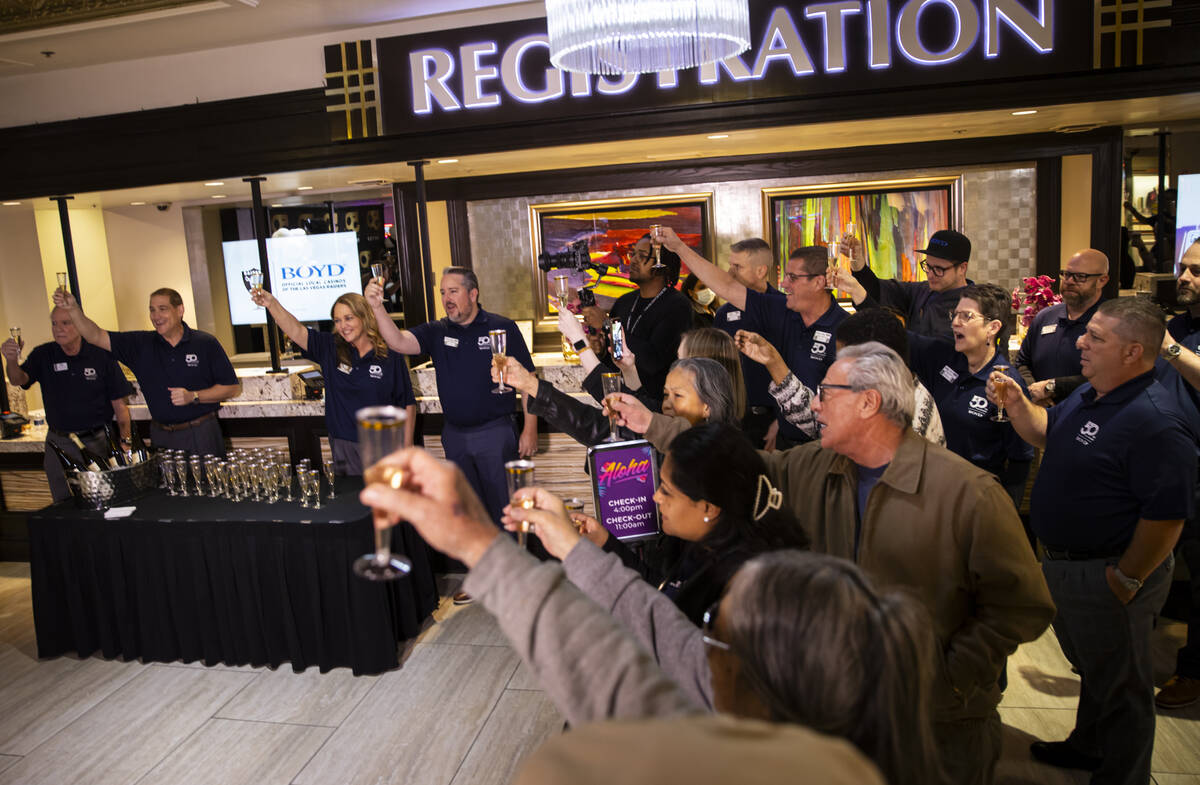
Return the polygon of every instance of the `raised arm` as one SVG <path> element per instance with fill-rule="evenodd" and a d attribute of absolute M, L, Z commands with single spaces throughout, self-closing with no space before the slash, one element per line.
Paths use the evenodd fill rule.
<path fill-rule="evenodd" d="M 23 342 L 19 343 L 11 338 L 0 345 L 0 353 L 4 357 L 7 377 L 12 384 L 19 387 L 23 387 L 29 383 L 30 377 L 19 367 L 18 358 Z"/>
<path fill-rule="evenodd" d="M 992 402 L 1003 406 L 1016 432 L 1024 441 L 1037 448 L 1045 448 L 1048 417 L 1046 409 L 1033 403 L 1024 394 L 1017 383 L 1010 376 L 994 369 L 987 382 L 987 396 Z M 999 379 L 1004 381 L 1004 393 L 1002 397 L 997 395 L 995 382 Z"/>
<path fill-rule="evenodd" d="M 112 350 L 109 332 L 101 328 L 83 313 L 74 295 L 62 288 L 55 290 L 53 297 L 56 307 L 66 310 L 76 328 L 84 340 L 107 351 Z"/>
<path fill-rule="evenodd" d="M 664 246 L 679 256 L 683 262 L 705 285 L 719 296 L 740 310 L 745 310 L 747 288 L 740 283 L 727 271 L 700 256 L 678 237 L 674 230 L 666 226 L 660 226 L 654 230 Z"/>
<path fill-rule="evenodd" d="M 364 295 L 376 318 L 380 334 L 389 348 L 401 354 L 410 355 L 416 355 L 422 353 L 418 340 L 410 331 L 399 329 L 383 307 L 383 288 L 373 279 L 364 290 Z"/>
<path fill-rule="evenodd" d="M 308 330 L 294 315 L 287 311 L 273 294 L 261 288 L 255 288 L 250 295 L 252 300 L 258 305 L 267 309 L 279 327 L 291 340 L 294 344 L 302 350 L 307 350 Z"/>

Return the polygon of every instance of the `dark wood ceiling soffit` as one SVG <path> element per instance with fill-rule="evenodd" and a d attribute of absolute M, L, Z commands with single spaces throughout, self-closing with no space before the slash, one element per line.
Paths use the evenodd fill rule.
<path fill-rule="evenodd" d="M 79 23 L 201 3 L 211 0 L 53 0 L 0 0 L 0 33 L 10 33 Z"/>

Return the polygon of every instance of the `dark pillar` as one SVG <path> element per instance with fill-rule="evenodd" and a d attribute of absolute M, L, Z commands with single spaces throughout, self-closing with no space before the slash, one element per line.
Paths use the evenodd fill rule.
<path fill-rule="evenodd" d="M 250 183 L 252 194 L 252 212 L 254 229 L 257 242 L 260 266 L 263 276 L 263 287 L 266 291 L 271 292 L 271 280 L 266 246 L 267 232 L 267 219 L 261 196 L 261 182 L 267 178 L 260 176 L 243 178 L 244 182 Z M 288 372 L 280 366 L 278 332 L 275 328 L 275 322 L 268 309 L 266 313 L 266 334 L 271 363 L 270 374 L 285 374 Z"/>
<path fill-rule="evenodd" d="M 79 288 L 74 250 L 68 210 L 66 202 L 74 198 L 74 196 L 51 196 L 51 200 L 57 202 L 64 247 L 69 289 L 82 308 L 81 292 Z"/>
<path fill-rule="evenodd" d="M 429 162 L 424 160 L 407 161 L 407 165 L 414 167 L 416 192 L 416 206 L 421 258 L 425 281 L 426 313 L 431 315 L 435 313 L 433 289 L 434 276 L 432 271 L 429 244 L 425 181 L 423 172 L 424 168 Z"/>

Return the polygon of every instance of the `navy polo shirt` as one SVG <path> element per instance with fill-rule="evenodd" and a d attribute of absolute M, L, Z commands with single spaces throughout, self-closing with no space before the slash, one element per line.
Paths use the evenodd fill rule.
<path fill-rule="evenodd" d="M 446 318 L 413 327 L 410 331 L 418 340 L 422 353 L 428 354 L 433 360 L 444 419 L 457 427 L 474 427 L 514 413 L 515 392 L 502 395 L 490 392 L 498 385 L 490 379 L 492 356 L 489 339 L 489 330 L 503 329 L 507 332 L 506 353 L 533 373 L 534 366 L 526 344 L 515 322 L 502 316 L 487 312 L 480 308 L 474 320 L 466 325 L 460 325 Z"/>
<path fill-rule="evenodd" d="M 995 365 L 1005 359 L 999 350 L 988 363 L 977 372 L 970 373 L 967 357 L 943 340 L 909 332 L 911 367 L 935 400 L 946 438 L 947 448 L 984 470 L 1002 476 L 1006 461 L 1030 462 L 1034 455 L 1033 447 L 1020 438 L 1010 423 L 991 421 L 998 409 L 986 397 L 986 383 Z M 1007 374 L 1025 392 L 1025 384 L 1015 369 L 1010 368 Z"/>
<path fill-rule="evenodd" d="M 40 384 L 48 427 L 61 431 L 81 432 L 95 430 L 114 418 L 111 401 L 132 394 L 132 388 L 111 354 L 81 339 L 81 348 L 75 356 L 67 355 L 57 343 L 47 342 L 34 348 L 20 367 L 30 378 L 22 389 L 29 389 L 35 382 Z"/>
<path fill-rule="evenodd" d="M 392 405 L 403 407 L 415 403 L 408 367 L 402 355 L 391 350 L 382 359 L 372 350 L 346 366 L 339 360 L 335 335 L 308 328 L 307 348 L 300 353 L 319 364 L 325 381 L 325 416 L 329 433 L 332 437 L 357 443 L 357 428 L 355 413 L 358 409 L 371 406 Z M 358 355 L 357 350 L 352 348 L 351 355 Z"/>
<path fill-rule="evenodd" d="M 769 392 L 769 386 L 772 380 L 764 365 L 753 360 L 739 352 L 739 358 L 742 368 L 747 394 L 747 402 L 749 406 L 775 408 L 776 404 Z M 714 317 L 714 326 L 733 337 L 739 329 L 759 333 L 760 329 L 752 318 L 744 311 L 738 309 L 730 303 L 725 303 L 717 311 Z M 785 299 L 781 292 L 768 284 L 766 295 Z"/>
<path fill-rule="evenodd" d="M 153 420 L 165 424 L 183 423 L 219 409 L 219 403 L 200 403 L 176 406 L 171 401 L 169 388 L 176 387 L 194 391 L 206 389 L 216 385 L 238 385 L 238 378 L 223 348 L 214 336 L 202 331 L 194 330 L 184 323 L 182 339 L 173 347 L 155 331 L 108 332 L 114 358 L 134 371 Z"/>
<path fill-rule="evenodd" d="M 965 286 L 941 292 L 934 292 L 925 281 L 899 281 L 891 279 L 879 279 L 867 265 L 861 270 L 853 272 L 854 277 L 860 281 L 872 297 L 878 292 L 877 298 L 882 306 L 895 308 L 905 315 L 907 329 L 922 335 L 937 337 L 953 343 L 953 334 L 950 322 L 950 315 L 955 309 Z M 968 285 L 974 283 L 968 279 Z"/>
<path fill-rule="evenodd" d="M 1050 548 L 1098 552 L 1121 552 L 1129 542 L 1139 519 L 1158 520 L 1185 519 L 1191 517 L 1197 461 L 1193 442 L 1173 397 L 1147 372 L 1127 382 L 1098 399 L 1092 384 L 1085 384 L 1047 412 L 1046 450 L 1031 496 L 1032 527 L 1038 538 Z"/>
<path fill-rule="evenodd" d="M 1019 350 L 1017 365 L 1029 369 L 1035 381 L 1081 375 L 1080 351 L 1076 346 L 1076 341 L 1086 330 L 1087 324 L 1103 300 L 1099 300 L 1075 321 L 1068 317 L 1066 304 L 1061 303 L 1047 307 L 1034 316 Z"/>
<path fill-rule="evenodd" d="M 815 390 L 836 358 L 834 337 L 837 326 L 849 316 L 834 300 L 823 314 L 809 326 L 805 324 L 800 314 L 787 308 L 786 297 L 747 290 L 746 311 L 761 329 L 761 334 L 777 348 L 788 367 L 806 387 Z M 807 441 L 811 438 L 779 415 L 780 434 L 793 441 Z"/>

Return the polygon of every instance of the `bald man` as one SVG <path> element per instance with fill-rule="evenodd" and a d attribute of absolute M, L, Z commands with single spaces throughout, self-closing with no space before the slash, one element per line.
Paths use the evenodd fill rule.
<path fill-rule="evenodd" d="M 1089 248 L 1074 252 L 1060 271 L 1059 284 L 1062 302 L 1044 309 L 1035 316 L 1028 329 L 1017 359 L 1018 369 L 1025 380 L 1032 400 L 1039 403 L 1048 403 L 1062 400 L 1084 381 L 1080 363 L 1080 351 L 1076 346 L 1077 339 L 1085 332 L 1086 326 L 1102 300 L 1102 290 L 1108 280 L 1109 260 L 1103 252 Z"/>

